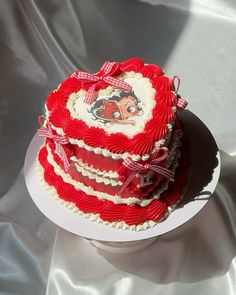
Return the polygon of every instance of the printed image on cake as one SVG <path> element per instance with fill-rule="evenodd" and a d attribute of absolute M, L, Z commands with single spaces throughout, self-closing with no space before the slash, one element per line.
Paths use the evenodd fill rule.
<path fill-rule="evenodd" d="M 74 212 L 93 221 L 124 230 L 145 230 L 164 220 L 181 200 L 188 178 L 185 149 L 183 132 L 177 114 L 186 107 L 187 103 L 178 93 L 179 79 L 176 75 L 173 79 L 166 77 L 158 65 L 144 63 L 141 59 L 133 58 L 122 62 L 105 62 L 99 71 L 94 74 L 77 70 L 47 97 L 45 115 L 40 116 L 38 135 L 44 137 L 44 142 L 38 153 L 37 167 L 40 180 L 53 197 Z"/>

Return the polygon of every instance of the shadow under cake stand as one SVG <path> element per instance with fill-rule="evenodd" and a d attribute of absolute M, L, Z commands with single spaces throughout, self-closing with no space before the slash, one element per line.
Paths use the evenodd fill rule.
<path fill-rule="evenodd" d="M 189 220 L 199 212 L 209 200 L 216 187 L 219 178 L 220 170 L 220 155 L 214 139 L 211 133 L 199 118 L 189 111 L 185 111 L 179 115 L 189 145 L 191 161 L 191 170 L 189 182 L 183 198 L 183 202 L 171 213 L 167 219 L 153 227 L 142 231 L 133 231 L 117 229 L 112 227 L 94 222 L 80 216 L 64 206 L 54 199 L 43 186 L 38 177 L 35 166 L 38 152 L 43 142 L 42 138 L 35 135 L 32 140 L 28 148 L 25 159 L 24 168 L 24 172 L 27 188 L 33 200 L 40 211 L 56 224 L 66 230 L 89 240 L 92 245 L 103 250 L 115 253 L 128 253 L 137 251 L 145 248 L 155 242 L 159 236 L 172 230 L 180 226 Z"/>

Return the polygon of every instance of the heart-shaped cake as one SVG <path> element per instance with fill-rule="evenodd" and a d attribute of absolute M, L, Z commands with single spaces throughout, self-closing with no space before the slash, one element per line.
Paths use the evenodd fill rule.
<path fill-rule="evenodd" d="M 43 183 L 59 201 L 75 212 L 91 220 L 113 226 L 117 228 L 135 230 L 144 230 L 165 219 L 180 201 L 187 178 L 186 160 L 181 155 L 183 147 L 181 143 L 183 134 L 176 110 L 183 110 L 188 103 L 178 95 L 179 79 L 176 75 L 172 80 L 166 76 L 158 65 L 144 63 L 141 59 L 133 58 L 120 63 L 116 62 L 105 62 L 99 71 L 94 74 L 82 71 L 76 71 L 47 97 L 45 115 L 39 117 L 40 128 L 37 135 L 45 137 L 44 143 L 38 154 L 38 172 Z"/>

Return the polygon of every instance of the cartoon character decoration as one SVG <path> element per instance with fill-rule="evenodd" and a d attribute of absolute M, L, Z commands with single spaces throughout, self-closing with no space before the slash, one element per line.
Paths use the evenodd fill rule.
<path fill-rule="evenodd" d="M 135 125 L 135 120 L 130 120 L 129 118 L 142 115 L 143 113 L 142 109 L 140 105 L 140 101 L 133 92 L 121 92 L 117 93 L 110 97 L 97 100 L 94 102 L 89 112 L 93 114 L 93 119 L 98 120 L 102 122 L 107 125 L 119 124 L 126 125 Z"/>

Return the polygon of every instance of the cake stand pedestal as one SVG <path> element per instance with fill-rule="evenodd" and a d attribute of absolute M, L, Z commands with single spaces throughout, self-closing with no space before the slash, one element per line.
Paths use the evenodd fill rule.
<path fill-rule="evenodd" d="M 84 218 L 62 205 L 49 194 L 45 189 L 38 178 L 35 167 L 37 155 L 43 140 L 35 134 L 28 148 L 25 159 L 24 172 L 27 188 L 32 198 L 39 210 L 57 225 L 73 233 L 89 240 L 92 245 L 102 250 L 114 253 L 128 253 L 138 251 L 147 247 L 154 243 L 159 236 L 172 230 L 180 226 L 189 220 L 199 212 L 206 204 L 214 191 L 218 181 L 220 172 L 220 155 L 217 146 L 211 133 L 198 117 L 188 111 L 183 111 L 180 118 L 184 129 L 184 133 L 188 139 L 189 143 L 191 158 L 191 174 L 187 189 L 182 203 L 167 219 L 153 227 L 143 231 L 131 231 L 118 229 L 94 222 Z"/>
<path fill-rule="evenodd" d="M 133 253 L 139 251 L 148 247 L 156 242 L 160 236 L 149 238 L 143 240 L 124 242 L 106 242 L 94 240 L 90 240 L 90 244 L 99 249 L 108 252 L 118 254 L 124 254 Z"/>

